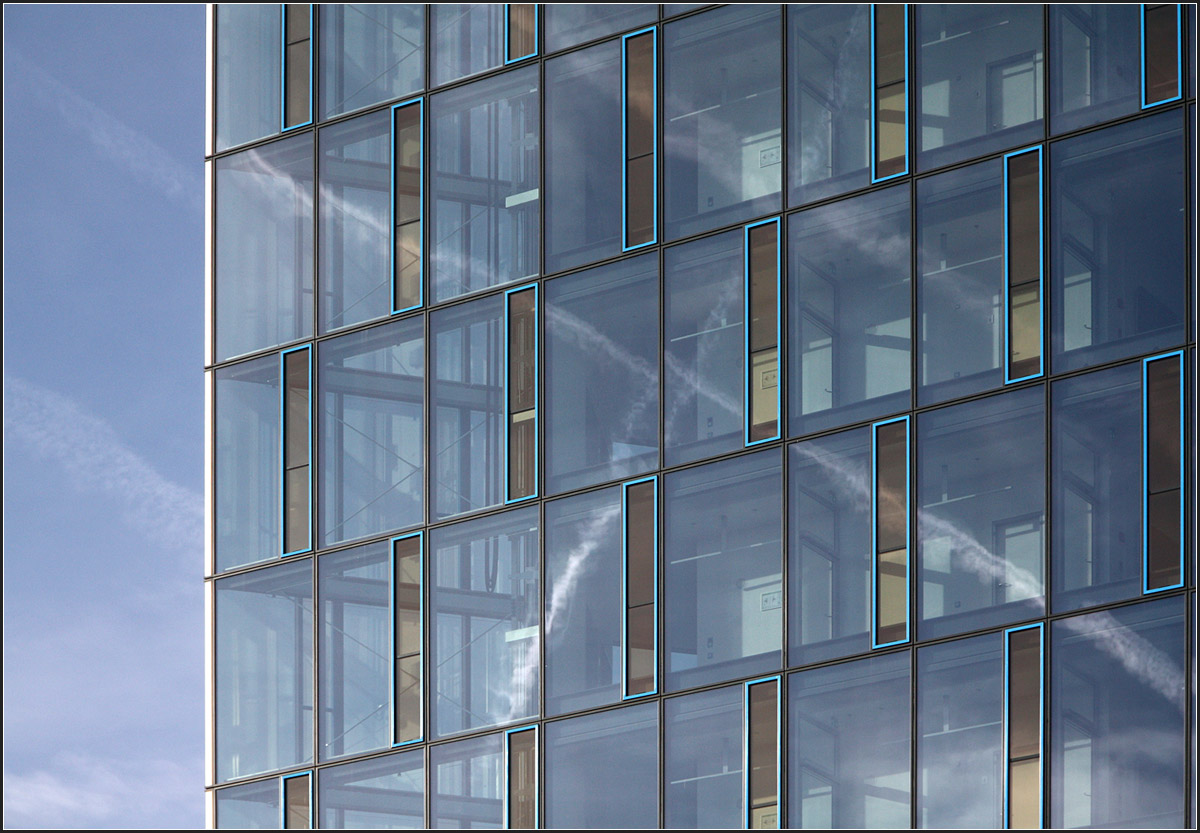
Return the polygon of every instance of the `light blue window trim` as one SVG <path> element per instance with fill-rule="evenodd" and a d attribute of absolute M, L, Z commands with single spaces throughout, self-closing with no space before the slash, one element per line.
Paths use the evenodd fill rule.
<path fill-rule="evenodd" d="M 1038 762 L 1039 820 L 1044 818 L 1044 787 L 1045 681 L 1045 669 L 1044 665 L 1045 649 L 1044 628 L 1042 623 L 1005 629 L 1004 642 L 1004 721 L 1003 726 L 1005 751 L 1002 769 L 1003 787 L 1003 815 L 1005 828 L 1010 827 L 1010 814 L 1009 774 L 1011 758 L 1009 725 L 1010 687 L 1010 650 L 1011 634 L 1021 631 L 1037 629 L 1039 645 L 1039 656 L 1038 738 Z M 1039 823 L 1038 830 L 1044 826 Z"/>
<path fill-rule="evenodd" d="M 280 46 L 280 123 L 282 132 L 286 132 L 312 124 L 313 102 L 314 45 L 315 35 L 313 24 L 313 4 L 308 4 L 309 10 L 309 22 L 308 99 L 308 120 L 289 126 L 287 124 L 287 30 L 287 3 L 280 3 L 280 14 L 281 37 Z"/>
<path fill-rule="evenodd" d="M 287 822 L 286 782 L 290 779 L 300 777 L 308 777 L 308 829 L 313 829 L 313 798 L 315 773 L 311 770 L 294 773 L 280 777 L 280 829 L 287 829 Z"/>
<path fill-rule="evenodd" d="M 626 34 L 622 38 L 621 80 L 622 148 L 622 251 L 625 252 L 657 244 L 658 204 L 657 198 L 658 188 L 658 156 L 657 152 L 658 134 L 658 103 L 657 86 L 658 82 L 657 27 L 652 26 Z M 651 167 L 653 180 L 652 194 L 653 198 L 651 240 L 633 245 L 628 245 L 628 182 L 627 115 L 628 111 L 627 92 L 627 39 L 648 33 L 652 36 L 652 69 L 653 105 L 652 112 L 653 146 Z"/>
<path fill-rule="evenodd" d="M 504 62 L 506 66 L 538 55 L 539 51 L 540 4 L 534 4 L 534 29 L 533 48 L 531 52 L 518 56 L 510 56 L 509 51 L 509 23 L 512 4 L 505 4 L 504 15 Z"/>
<path fill-rule="evenodd" d="M 871 439 L 871 568 L 870 584 L 871 588 L 871 632 L 872 648 L 876 649 L 908 643 L 911 633 L 911 577 L 913 558 L 911 519 L 911 436 L 910 418 L 906 415 L 872 424 Z M 878 642 L 878 563 L 879 559 L 877 537 L 878 533 L 877 436 L 880 427 L 901 421 L 905 427 L 905 538 L 906 548 L 905 571 L 905 630 L 903 638 L 884 643 Z"/>
<path fill-rule="evenodd" d="M 621 636 L 622 700 L 632 700 L 657 694 L 659 689 L 658 650 L 659 639 L 658 622 L 659 550 L 659 501 L 657 476 L 648 476 L 622 483 L 622 537 Z M 654 610 L 654 684 L 650 691 L 632 694 L 628 692 L 628 587 L 628 491 L 631 486 L 647 482 L 652 482 L 654 499 L 653 560 L 652 567 Z"/>
<path fill-rule="evenodd" d="M 509 800 L 510 792 L 510 752 L 511 736 L 517 733 L 532 732 L 534 736 L 535 774 L 534 792 L 535 822 L 534 829 L 540 829 L 540 779 L 538 775 L 540 768 L 540 747 L 537 724 L 531 724 L 505 730 L 503 753 L 503 787 L 502 791 L 503 809 L 503 829 L 511 829 Z"/>
<path fill-rule="evenodd" d="M 908 174 L 910 154 L 909 126 L 910 110 L 910 89 L 911 81 L 909 71 L 909 21 L 908 4 L 904 4 L 904 70 L 905 86 L 904 109 L 905 161 L 903 170 L 883 177 L 877 176 L 877 126 L 876 119 L 878 108 L 878 90 L 876 80 L 876 4 L 871 4 L 870 33 L 870 70 L 871 92 L 870 133 L 870 151 L 872 183 L 885 181 Z"/>
<path fill-rule="evenodd" d="M 280 456 L 279 460 L 280 482 L 280 511 L 279 520 L 281 556 L 286 557 L 312 552 L 313 502 L 313 482 L 312 447 L 313 429 L 312 420 L 313 398 L 313 369 L 311 344 L 285 350 L 280 353 Z M 307 360 L 308 399 L 307 418 L 307 500 L 308 514 L 307 543 L 303 548 L 286 551 L 287 495 L 286 429 L 288 388 L 286 370 L 286 356 L 298 352 L 305 352 Z"/>
<path fill-rule="evenodd" d="M 777 816 L 776 829 L 782 829 L 781 819 L 782 813 L 781 786 L 782 762 L 782 706 L 783 696 L 781 674 L 747 681 L 743 685 L 742 767 L 742 791 L 744 811 L 744 822 L 746 829 L 752 829 L 752 812 L 750 786 L 750 751 L 749 747 L 750 729 L 749 721 L 750 711 L 750 688 L 756 685 L 773 682 L 776 684 L 776 695 L 775 782 L 776 810 Z"/>
<path fill-rule="evenodd" d="M 425 194 L 424 181 L 425 169 L 424 137 L 425 133 L 424 98 L 415 98 L 392 105 L 390 126 L 391 190 L 390 268 L 389 272 L 391 283 L 392 314 L 400 313 L 419 308 L 423 305 L 424 273 L 424 202 Z M 415 304 L 397 308 L 396 287 L 396 144 L 395 126 L 396 110 L 412 106 L 417 108 L 420 134 L 419 199 L 419 219 L 420 232 L 418 236 L 419 243 L 418 264 L 418 300 Z"/>
<path fill-rule="evenodd" d="M 540 398 L 540 346 L 539 342 L 540 302 L 537 283 L 531 283 L 505 290 L 504 329 L 504 373 L 503 397 L 505 418 L 505 440 L 503 444 L 504 480 L 505 505 L 527 501 L 539 496 L 538 479 L 539 461 L 538 422 L 538 402 Z M 534 312 L 535 316 L 534 335 L 534 433 L 533 488 L 530 494 L 518 497 L 510 497 L 509 449 L 511 440 L 512 420 L 511 403 L 509 397 L 509 391 L 511 364 L 509 360 L 510 342 L 509 324 L 510 320 L 510 299 L 512 294 L 532 289 L 534 296 Z"/>
<path fill-rule="evenodd" d="M 1178 589 L 1183 586 L 1185 541 L 1184 466 L 1185 432 L 1184 427 L 1183 350 L 1177 350 L 1168 353 L 1143 359 L 1142 368 L 1142 513 L 1143 547 L 1142 557 L 1143 571 L 1143 595 Z M 1180 544 L 1179 561 L 1179 581 L 1171 585 L 1150 589 L 1149 584 L 1149 545 L 1150 533 L 1148 500 L 1149 496 L 1148 421 L 1148 367 L 1150 363 L 1173 359 L 1177 362 L 1179 383 L 1179 412 L 1178 416 L 1180 457 L 1179 464 L 1180 477 L 1179 488 L 1179 540 Z"/>
<path fill-rule="evenodd" d="M 390 676 L 390 704 L 389 721 L 391 744 L 392 748 L 404 747 L 424 741 L 424 703 L 425 675 L 424 671 L 425 617 L 425 585 L 424 540 L 422 531 L 390 538 L 389 545 L 389 620 L 391 629 L 389 638 L 390 652 L 389 662 Z M 420 724 L 421 730 L 417 738 L 407 741 L 395 742 L 396 728 L 395 714 L 397 702 L 396 681 L 396 613 L 395 591 L 397 575 L 396 570 L 396 542 L 417 538 L 419 571 L 419 636 L 421 647 L 420 681 L 421 693 L 419 700 L 421 707 Z"/>
<path fill-rule="evenodd" d="M 744 270 L 743 274 L 744 338 L 743 411 L 745 447 L 752 447 L 777 440 L 781 435 L 783 420 L 781 393 L 783 375 L 778 371 L 782 362 L 783 348 L 781 328 L 781 230 L 779 217 L 748 224 L 743 227 L 743 248 Z M 775 334 L 776 365 L 775 408 L 777 429 L 773 436 L 752 440 L 752 394 L 753 374 L 751 346 L 751 308 L 750 233 L 753 228 L 772 224 L 776 227 L 775 244 Z"/>
<path fill-rule="evenodd" d="M 1145 26 L 1146 4 L 1140 4 L 1140 19 L 1141 33 L 1140 37 L 1141 51 L 1141 108 L 1145 109 L 1176 101 L 1182 98 L 1181 90 L 1183 81 L 1182 66 L 1182 21 L 1181 4 L 1175 4 L 1176 8 L 1176 94 L 1171 97 L 1152 102 L 1147 102 L 1146 77 L 1146 31 Z"/>
<path fill-rule="evenodd" d="M 1004 270 L 1004 359 L 1005 385 L 1043 376 L 1045 364 L 1044 265 L 1045 222 L 1044 191 L 1044 172 L 1042 146 L 1036 146 L 1005 153 L 1003 166 Z M 1036 152 L 1038 164 L 1038 278 L 1039 361 L 1037 372 L 1018 377 L 1011 376 L 1011 336 L 1009 222 L 1009 158 Z"/>

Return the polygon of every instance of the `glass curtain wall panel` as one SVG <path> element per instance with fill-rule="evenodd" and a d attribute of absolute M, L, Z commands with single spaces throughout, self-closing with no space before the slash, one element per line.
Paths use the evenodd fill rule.
<path fill-rule="evenodd" d="M 530 507 L 434 530 L 429 535 L 432 591 L 429 620 L 431 725 L 435 738 L 535 717 L 538 711 L 540 621 L 538 507 Z"/>
<path fill-rule="evenodd" d="M 319 7 L 320 98 L 322 118 L 328 118 L 416 92 L 424 87 L 424 37 L 425 7 L 417 4 L 359 4 L 331 5 L 323 4 Z"/>
<path fill-rule="evenodd" d="M 871 17 L 869 4 L 811 4 L 787 6 L 788 46 L 788 168 L 789 204 L 798 205 L 870 185 L 871 69 L 870 59 Z"/>
<path fill-rule="evenodd" d="M 464 77 L 482 72 L 502 65 L 504 61 L 504 24 L 505 4 L 436 4 L 428 7 L 431 15 L 431 58 L 432 86 L 439 86 Z"/>
<path fill-rule="evenodd" d="M 216 630 L 215 665 L 216 724 L 215 731 L 216 772 L 218 782 L 309 763 L 313 761 L 313 607 L 312 562 L 307 558 L 216 581 L 214 598 Z"/>
<path fill-rule="evenodd" d="M 425 829 L 424 816 L 424 753 L 418 750 L 320 769 L 317 785 L 320 828 L 353 829 L 380 828 Z"/>
<path fill-rule="evenodd" d="M 714 690 L 668 699 L 664 702 L 664 794 L 666 828 L 745 828 L 744 751 L 744 685 L 735 685 Z"/>
<path fill-rule="evenodd" d="M 538 67 L 530 66 L 438 94 L 430 98 L 431 140 L 428 161 L 432 168 L 430 175 L 430 262 L 432 295 L 435 302 L 506 283 L 539 275 L 539 130 Z M 474 6 L 483 10 L 502 6 Z"/>
<path fill-rule="evenodd" d="M 312 336 L 313 290 L 313 135 L 303 134 L 215 160 L 215 278 L 216 357 L 217 361 Z"/>
<path fill-rule="evenodd" d="M 656 255 L 650 254 L 545 282 L 545 480 L 549 494 L 643 473 L 658 465 L 658 280 Z"/>
<path fill-rule="evenodd" d="M 544 17 L 544 29 L 547 52 L 554 52 L 599 38 L 634 29 L 657 21 L 657 11 L 651 4 L 607 4 L 544 4 L 541 10 Z"/>
<path fill-rule="evenodd" d="M 1044 613 L 1045 507 L 1045 417 L 1043 388 L 1032 387 L 919 415 L 917 419 L 917 507 L 919 637 L 925 640 L 1039 616 Z"/>
<path fill-rule="evenodd" d="M 1187 625 L 1185 596 L 1177 596 L 1121 608 L 1058 620 L 1049 627 L 1051 652 L 1049 717 L 1050 821 L 1051 827 L 1174 828 L 1184 827 L 1186 752 L 1185 654 Z"/>
<path fill-rule="evenodd" d="M 601 829 L 658 828 L 658 737 L 659 731 L 658 708 L 655 703 L 645 703 L 611 711 L 548 723 L 545 727 L 545 824 L 547 828 Z"/>
<path fill-rule="evenodd" d="M 966 5 L 934 4 L 914 6 L 916 17 L 916 47 L 918 168 L 925 170 L 1035 141 L 1043 137 L 1043 75 L 1044 71 L 1042 7 L 1037 5 Z"/>
<path fill-rule="evenodd" d="M 1175 346 L 1185 340 L 1187 269 L 1185 258 L 1183 119 L 1177 109 L 1055 143 L 1050 147 L 1052 369 L 1063 372 Z"/>
<path fill-rule="evenodd" d="M 781 173 L 781 12 L 778 6 L 735 5 L 697 15 L 664 27 L 664 58 L 665 234 L 668 241 L 780 210 Z"/>
<path fill-rule="evenodd" d="M 676 690 L 774 671 L 780 667 L 782 640 L 782 470 L 779 450 L 769 450 L 686 470 L 664 477 L 665 567 L 664 616 L 667 690 Z"/>
<path fill-rule="evenodd" d="M 216 9 L 215 87 L 214 91 L 216 132 L 215 150 L 219 152 L 234 146 L 280 132 L 281 126 L 281 18 L 282 4 L 219 4 Z"/>
<path fill-rule="evenodd" d="M 737 229 L 665 250 L 665 395 L 664 414 L 666 466 L 672 466 L 740 449 L 743 445 L 744 257 L 743 233 Z"/>
<path fill-rule="evenodd" d="M 321 539 L 324 546 L 414 526 L 423 521 L 423 444 L 424 364 L 423 317 L 419 315 L 319 343 L 319 430 L 322 453 L 321 490 Z"/>
<path fill-rule="evenodd" d="M 860 829 L 909 828 L 910 809 L 910 736 L 911 714 L 909 653 L 904 651 L 789 675 L 788 759 L 790 780 L 788 826 L 798 828 L 856 828 Z"/>
<path fill-rule="evenodd" d="M 1135 113 L 1139 110 L 1141 77 L 1140 8 L 1133 4 L 1056 4 L 1050 6 L 1050 107 L 1051 133 L 1059 134 Z"/>
<path fill-rule="evenodd" d="M 546 714 L 560 714 L 618 702 L 622 695 L 622 612 L 623 572 L 622 549 L 622 496 L 620 486 L 545 503 L 546 542 L 545 648 Z"/>
<path fill-rule="evenodd" d="M 901 185 L 789 216 L 789 392 L 790 434 L 794 436 L 900 411 L 909 407 L 911 369 L 910 186 Z"/>
<path fill-rule="evenodd" d="M 279 829 L 281 817 L 281 792 L 278 779 L 272 778 L 264 781 L 221 789 L 215 792 L 215 820 L 217 829 Z"/>
<path fill-rule="evenodd" d="M 503 791 L 504 771 L 504 735 L 500 733 L 429 747 L 430 828 L 505 828 Z"/>

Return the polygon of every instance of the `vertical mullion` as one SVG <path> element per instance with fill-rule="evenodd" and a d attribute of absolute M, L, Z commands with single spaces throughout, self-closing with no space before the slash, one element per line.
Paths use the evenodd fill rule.
<path fill-rule="evenodd" d="M 1006 384 L 1041 377 L 1044 372 L 1044 317 L 1043 310 L 1044 288 L 1043 262 L 1044 252 L 1044 200 L 1042 150 L 1040 145 L 1005 154 L 1003 170 L 1004 276 L 1004 368 Z M 1020 210 L 1033 200 L 1030 176 L 1037 176 L 1036 211 L 1037 241 L 1036 255 L 1031 251 L 1032 243 L 1027 225 L 1020 222 L 1028 212 Z M 1029 336 L 1032 330 L 1030 320 L 1035 314 L 1037 319 L 1037 342 L 1033 345 Z M 1036 173 L 1024 170 L 1035 156 Z M 1014 301 L 1014 295 L 1023 301 L 1019 304 Z M 1029 353 L 1018 358 L 1017 353 Z M 1035 300 L 1028 300 L 1031 293 Z"/>

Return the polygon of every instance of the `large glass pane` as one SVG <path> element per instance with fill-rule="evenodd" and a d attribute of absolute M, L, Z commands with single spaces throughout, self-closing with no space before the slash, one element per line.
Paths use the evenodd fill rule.
<path fill-rule="evenodd" d="M 1187 704 L 1185 695 L 1186 601 L 1182 595 L 1128 607 L 1059 620 L 1051 624 L 1051 678 L 1049 712 L 1050 818 L 1051 827 L 1177 828 L 1184 827 L 1185 785 L 1185 727 Z"/>
<path fill-rule="evenodd" d="M 323 452 L 321 483 L 321 539 L 324 546 L 417 525 L 423 520 L 423 318 L 417 316 L 323 342 L 319 345 L 320 443 Z"/>
<path fill-rule="evenodd" d="M 665 557 L 665 648 L 667 652 L 666 689 L 676 690 L 772 671 L 780 667 L 782 640 L 782 577 L 781 458 L 779 450 L 769 450 L 668 475 L 664 481 Z"/>
<path fill-rule="evenodd" d="M 558 51 L 572 46 L 619 32 L 631 30 L 655 22 L 657 18 L 657 10 L 650 4 L 553 4 L 543 4 L 544 30 L 548 52 Z"/>
<path fill-rule="evenodd" d="M 741 828 L 745 827 L 743 774 L 744 714 L 744 686 L 737 685 L 665 700 L 665 732 L 664 793 L 666 828 Z"/>
<path fill-rule="evenodd" d="M 789 368 L 790 432 L 793 436 L 904 410 L 909 406 L 911 333 L 910 230 L 909 186 L 903 185 L 805 211 L 789 217 Z"/>
<path fill-rule="evenodd" d="M 463 77 L 485 71 L 501 65 L 504 59 L 504 4 L 436 4 L 431 6 L 432 86 L 438 86 Z"/>
<path fill-rule="evenodd" d="M 320 98 L 322 119 L 416 92 L 424 86 L 424 6 L 417 4 L 355 4 L 337 5 L 321 4 L 320 9 Z"/>
<path fill-rule="evenodd" d="M 216 581 L 214 602 L 216 625 L 215 675 L 216 713 L 215 750 L 218 782 L 312 762 L 313 758 L 313 643 L 313 596 L 311 559 L 303 559 Z"/>
<path fill-rule="evenodd" d="M 917 419 L 918 456 L 917 503 L 919 637 L 925 640 L 1039 616 L 1044 612 L 1045 434 L 1044 390 L 1036 386 L 919 415 Z"/>
<path fill-rule="evenodd" d="M 744 331 L 743 327 L 745 270 L 742 231 L 738 229 L 665 250 L 665 367 L 666 371 L 664 416 L 666 465 L 671 466 L 740 449 L 743 445 Z"/>
<path fill-rule="evenodd" d="M 788 6 L 789 204 L 796 205 L 870 185 L 870 41 L 870 7 L 864 4 L 852 5 L 809 4 Z"/>
<path fill-rule="evenodd" d="M 1179 111 L 1169 111 L 1051 145 L 1051 290 L 1053 370 L 1062 372 L 1174 346 L 1185 339 L 1186 303 L 1183 124 Z"/>
<path fill-rule="evenodd" d="M 432 597 L 430 623 L 432 729 L 436 737 L 520 720 L 537 716 L 539 679 L 539 617 L 538 507 L 528 508 L 430 531 Z"/>
<path fill-rule="evenodd" d="M 781 13 L 778 6 L 744 5 L 715 10 L 664 26 L 664 87 L 666 99 L 663 123 L 665 151 L 665 233 L 669 240 L 774 212 L 780 209 L 781 171 Z"/>
<path fill-rule="evenodd" d="M 321 769 L 318 784 L 319 827 L 324 828 L 349 829 L 381 828 L 424 829 L 424 754 L 420 751 L 412 751 Z"/>
<path fill-rule="evenodd" d="M 1062 133 L 1137 112 L 1140 106 L 1141 59 L 1139 7 L 1134 4 L 1056 4 L 1050 6 L 1050 113 L 1052 134 Z"/>
<path fill-rule="evenodd" d="M 601 829 L 608 828 L 658 828 L 658 706 L 651 702 L 612 711 L 546 724 L 545 731 L 545 820 L 547 828 Z"/>
<path fill-rule="evenodd" d="M 1004 706 L 1005 691 L 1003 633 L 999 632 L 922 648 L 917 651 L 917 826 L 924 828 L 1003 828 Z"/>
<path fill-rule="evenodd" d="M 876 829 L 909 827 L 910 781 L 910 683 L 909 654 L 905 651 L 790 675 L 789 680 L 789 743 L 790 801 L 788 817 L 789 827 L 825 829 L 836 828 Z"/>
<path fill-rule="evenodd" d="M 214 93 L 216 113 L 216 152 L 281 131 L 281 4 L 233 4 L 225 3 L 216 7 L 216 76 Z"/>
<path fill-rule="evenodd" d="M 547 588 L 545 598 L 546 663 L 546 708 L 548 716 L 580 710 L 621 700 L 623 572 L 622 559 L 622 496 L 619 486 L 599 491 L 551 502 L 545 504 Z"/>
<path fill-rule="evenodd" d="M 216 359 L 222 360 L 312 335 L 313 287 L 313 140 L 310 132 L 215 160 L 215 271 Z"/>
<path fill-rule="evenodd" d="M 545 286 L 545 369 L 546 480 L 548 492 L 557 492 L 639 474 L 658 464 L 658 280 L 656 255 L 650 254 L 550 281 Z"/>
<path fill-rule="evenodd" d="M 1035 5 L 929 5 L 915 5 L 918 48 L 916 58 L 918 101 L 918 166 L 924 170 L 1039 140 L 1043 132 L 1043 42 L 1042 7 Z"/>
<path fill-rule="evenodd" d="M 503 733 L 486 736 L 430 747 L 430 828 L 495 829 L 504 827 L 504 804 L 502 786 L 504 778 L 503 759 Z"/>
<path fill-rule="evenodd" d="M 272 778 L 264 781 L 222 789 L 215 792 L 216 829 L 279 829 L 281 818 L 281 793 L 278 779 Z"/>
<path fill-rule="evenodd" d="M 432 221 L 430 237 L 433 298 L 437 302 L 500 284 L 536 276 L 539 270 L 539 115 L 537 66 L 529 66 L 431 97 L 430 198 Z M 503 9 L 500 5 L 472 7 Z"/>

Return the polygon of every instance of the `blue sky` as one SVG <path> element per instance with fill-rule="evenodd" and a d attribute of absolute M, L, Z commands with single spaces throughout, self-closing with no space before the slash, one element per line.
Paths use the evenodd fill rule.
<path fill-rule="evenodd" d="M 4 6 L 4 826 L 9 827 L 203 827 L 202 438 L 204 6 Z"/>

